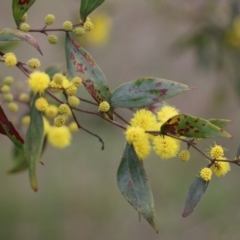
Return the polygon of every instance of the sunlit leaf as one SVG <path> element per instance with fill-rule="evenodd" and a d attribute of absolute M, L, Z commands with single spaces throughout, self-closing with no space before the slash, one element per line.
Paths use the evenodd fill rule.
<path fill-rule="evenodd" d="M 199 177 L 196 177 L 194 182 L 191 185 L 189 189 L 185 204 L 185 207 L 182 216 L 185 217 L 189 216 L 194 210 L 198 203 L 200 202 L 204 195 L 208 187 L 209 183 L 209 182 L 206 181 Z"/>
<path fill-rule="evenodd" d="M 222 128 L 226 126 L 227 124 L 233 122 L 231 120 L 223 119 L 209 119 L 208 121 L 213 124 L 219 127 L 220 128 Z"/>
<path fill-rule="evenodd" d="M 193 89 L 188 86 L 184 84 L 179 83 L 168 80 L 155 78 L 143 78 L 135 81 L 126 83 L 120 86 L 112 92 L 111 101 L 111 106 L 118 108 L 138 108 L 147 107 L 154 104 L 159 103 L 166 99 L 170 98 L 179 93 L 183 91 L 189 90 Z"/>
<path fill-rule="evenodd" d="M 88 15 L 98 7 L 105 1 L 103 0 L 81 0 L 80 12 L 80 16 L 82 20 L 85 20 Z"/>
<path fill-rule="evenodd" d="M 138 157 L 132 145 L 127 144 L 118 170 L 117 177 L 118 185 L 121 192 L 127 201 L 146 219 L 156 232 L 158 232 L 158 228 L 157 224 L 156 215 L 154 207 L 154 203 L 152 193 L 149 185 L 144 167 L 142 161 Z"/>
<path fill-rule="evenodd" d="M 36 0 L 12 0 L 12 10 L 14 19 L 17 25 L 19 25 L 19 23 L 20 23 L 23 16 L 33 4 Z"/>
<path fill-rule="evenodd" d="M 42 52 L 36 40 L 29 34 L 24 32 L 17 29 L 3 28 L 5 29 L 0 30 L 0 41 L 25 41 L 34 47 L 42 54 Z"/>
<path fill-rule="evenodd" d="M 193 137 L 197 138 L 206 138 L 219 136 L 224 137 L 231 138 L 231 135 L 215 125 L 204 119 L 199 118 L 195 117 L 185 114 L 181 114 L 174 116 L 167 120 L 162 126 L 160 131 L 164 134 L 168 133 L 177 136 Z"/>

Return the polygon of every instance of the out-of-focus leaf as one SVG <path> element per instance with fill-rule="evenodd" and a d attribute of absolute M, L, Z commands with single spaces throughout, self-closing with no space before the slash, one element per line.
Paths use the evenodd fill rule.
<path fill-rule="evenodd" d="M 0 30 L 0 41 L 25 41 L 37 49 L 40 53 L 42 56 L 42 52 L 36 40 L 29 34 L 24 32 L 17 29 L 3 28 L 5 29 Z"/>
<path fill-rule="evenodd" d="M 19 25 L 19 23 L 20 23 L 23 16 L 33 4 L 36 0 L 12 0 L 12 10 L 14 19 L 16 24 Z"/>
<path fill-rule="evenodd" d="M 29 170 L 30 184 L 32 188 L 36 191 L 38 190 L 38 185 L 36 173 L 36 166 L 39 161 L 40 156 L 42 151 L 44 140 L 44 129 L 42 113 L 37 110 L 35 106 L 35 100 L 39 98 L 39 94 L 36 94 L 32 102 L 31 108 L 30 111 L 30 120 L 31 118 L 30 124 L 27 131 L 24 146 L 24 152 L 27 160 L 29 164 Z"/>
<path fill-rule="evenodd" d="M 183 91 L 189 90 L 193 89 L 186 85 L 169 80 L 154 78 L 143 78 L 135 81 L 126 83 L 120 86 L 112 92 L 111 101 L 111 106 L 118 108 L 138 108 L 147 107 L 154 104 L 161 102 Z"/>
<path fill-rule="evenodd" d="M 226 132 L 217 126 L 204 119 L 199 118 L 195 117 L 185 114 L 180 114 L 172 117 L 165 122 L 161 127 L 161 133 L 165 134 L 168 133 L 177 136 L 181 136 L 199 138 L 206 138 L 219 136 L 224 137 L 231 138 L 231 135 Z"/>
<path fill-rule="evenodd" d="M 118 170 L 117 177 L 118 185 L 121 192 L 127 201 L 146 219 L 156 232 L 158 232 L 158 228 L 157 224 L 156 215 L 154 207 L 154 203 L 152 193 L 149 185 L 144 167 L 142 161 L 138 157 L 132 145 L 127 144 Z"/>
<path fill-rule="evenodd" d="M 63 72 L 62 71 L 62 67 L 61 69 L 60 65 L 51 65 L 53 66 L 50 66 L 45 70 L 46 71 L 44 72 L 48 74 L 50 78 L 52 78 L 54 74 L 59 73 Z"/>
<path fill-rule="evenodd" d="M 11 42 L 7 42 L 3 44 L 0 44 L 0 51 L 6 52 L 13 49 L 13 48 L 17 46 L 18 42 L 12 41 Z"/>
<path fill-rule="evenodd" d="M 220 128 L 222 128 L 226 126 L 227 124 L 233 122 L 231 120 L 223 119 L 209 119 L 208 121 L 213 124 L 219 127 Z"/>
<path fill-rule="evenodd" d="M 109 89 L 107 85 L 106 79 L 103 73 L 91 56 L 81 47 L 67 34 L 66 37 L 65 47 L 68 72 L 72 78 L 76 76 L 82 77 L 83 83 L 87 90 L 95 100 L 99 103 L 103 101 L 110 102 L 110 93 Z M 107 113 L 111 119 L 113 118 L 112 109 L 110 109 L 108 113 Z"/>
<path fill-rule="evenodd" d="M 209 183 L 210 182 L 205 181 L 201 178 L 200 177 L 196 177 L 194 182 L 191 185 L 189 189 L 185 204 L 185 207 L 182 216 L 185 217 L 189 216 L 194 210 L 198 203 L 200 202 L 204 195 L 208 187 Z"/>
<path fill-rule="evenodd" d="M 81 0 L 80 13 L 81 20 L 85 20 L 89 14 L 102 4 L 105 1 L 103 0 Z"/>

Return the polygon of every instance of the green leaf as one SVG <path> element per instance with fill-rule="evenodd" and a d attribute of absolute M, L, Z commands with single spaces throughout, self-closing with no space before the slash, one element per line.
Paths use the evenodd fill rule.
<path fill-rule="evenodd" d="M 213 124 L 220 128 L 222 128 L 226 126 L 227 124 L 233 122 L 231 120 L 223 119 L 209 119 L 208 121 Z"/>
<path fill-rule="evenodd" d="M 175 116 L 174 116 L 166 121 L 162 126 L 160 131 L 163 135 L 164 134 L 168 133 L 177 136 L 181 136 L 199 138 L 206 138 L 219 136 L 224 137 L 231 138 L 231 135 L 215 125 L 204 119 L 198 118 L 185 114 L 180 114 Z"/>
<path fill-rule="evenodd" d="M 90 13 L 98 7 L 105 1 L 103 0 L 81 0 L 80 13 L 81 20 L 85 21 L 85 20 Z"/>
<path fill-rule="evenodd" d="M 32 188 L 36 191 L 37 191 L 38 187 L 38 185 L 36 173 L 36 166 L 39 161 L 40 156 L 42 151 L 44 140 L 44 129 L 42 113 L 38 111 L 35 107 L 35 100 L 39 98 L 39 94 L 36 94 L 33 100 L 30 111 L 30 117 L 31 119 L 30 124 L 27 131 L 24 146 L 24 150 L 26 158 L 29 164 L 29 170 L 30 184 Z"/>
<path fill-rule="evenodd" d="M 59 73 L 63 72 L 62 71 L 62 67 L 59 65 L 51 65 L 53 66 L 48 66 L 50 67 L 46 68 L 45 73 L 47 73 L 48 74 L 50 78 L 52 78 L 54 74 Z"/>
<path fill-rule="evenodd" d="M 11 50 L 15 47 L 17 46 L 18 42 L 7 42 L 3 44 L 0 44 L 0 51 L 6 52 Z"/>
<path fill-rule="evenodd" d="M 23 16 L 33 4 L 36 0 L 12 0 L 12 9 L 13 15 L 15 22 L 17 25 L 18 26 L 21 21 L 21 20 Z"/>
<path fill-rule="evenodd" d="M 0 41 L 25 41 L 37 49 L 40 53 L 42 56 L 42 52 L 36 40 L 29 34 L 21 31 L 17 29 L 16 29 L 5 28 L 0 31 Z"/>
<path fill-rule="evenodd" d="M 199 177 L 196 177 L 194 182 L 191 185 L 186 199 L 185 206 L 182 216 L 185 217 L 189 216 L 194 210 L 197 205 L 201 200 L 206 192 L 207 188 L 208 188 L 209 182 L 206 181 Z"/>
<path fill-rule="evenodd" d="M 8 171 L 9 174 L 17 173 L 21 171 L 26 170 L 28 168 L 29 164 L 26 158 L 23 150 L 19 150 L 18 148 L 14 147 L 13 152 L 13 167 L 9 170 Z"/>
<path fill-rule="evenodd" d="M 83 83 L 87 90 L 96 101 L 98 103 L 103 102 L 101 101 L 106 101 L 110 103 L 110 93 L 109 89 L 107 85 L 106 79 L 103 73 L 91 56 L 81 47 L 67 34 L 66 37 L 65 48 L 66 54 L 67 68 L 70 75 L 72 77 L 78 76 L 82 78 Z M 111 119 L 113 118 L 112 109 L 110 109 L 108 114 Z"/>
<path fill-rule="evenodd" d="M 150 105 L 158 103 L 175 95 L 183 91 L 189 90 L 193 89 L 188 86 L 183 84 L 168 80 L 155 78 L 143 78 L 135 81 L 129 82 L 124 84 L 120 86 L 112 92 L 111 101 L 111 106 L 118 108 L 141 108 L 146 107 Z"/>
<path fill-rule="evenodd" d="M 118 170 L 117 177 L 118 185 L 121 192 L 127 201 L 146 219 L 156 232 L 158 232 L 158 228 L 157 224 L 156 215 L 154 207 L 154 203 L 152 193 L 149 185 L 144 167 L 142 161 L 138 157 L 132 145 L 127 144 Z"/>

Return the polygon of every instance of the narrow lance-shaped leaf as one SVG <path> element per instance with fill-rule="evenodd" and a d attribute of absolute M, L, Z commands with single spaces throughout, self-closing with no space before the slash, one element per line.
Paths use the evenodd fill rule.
<path fill-rule="evenodd" d="M 23 16 L 33 4 L 36 0 L 12 0 L 12 10 L 14 19 L 17 25 L 19 25 L 19 23 L 20 23 Z"/>
<path fill-rule="evenodd" d="M 88 15 L 98 7 L 105 1 L 103 0 L 81 0 L 80 13 L 81 20 L 85 20 Z"/>
<path fill-rule="evenodd" d="M 189 216 L 194 210 L 198 203 L 200 202 L 204 195 L 208 187 L 209 183 L 209 182 L 206 181 L 199 177 L 196 177 L 194 182 L 191 185 L 189 189 L 185 204 L 185 207 L 182 216 L 185 217 Z"/>
<path fill-rule="evenodd" d="M 187 90 L 193 90 L 187 85 L 168 80 L 151 77 L 152 78 L 144 78 L 134 81 L 126 83 L 120 86 L 112 92 L 111 99 L 111 103 L 112 107 L 121 108 L 140 108 L 147 107 L 150 105 L 158 103 L 172 97 L 177 94 Z"/>
<path fill-rule="evenodd" d="M 226 132 L 217 126 L 211 123 L 207 120 L 195 117 L 185 114 L 180 114 L 174 116 L 166 121 L 162 126 L 160 132 L 163 134 L 169 133 L 170 134 L 177 136 L 193 137 L 198 138 L 206 138 L 219 136 L 224 137 L 231 138 L 231 135 Z"/>
<path fill-rule="evenodd" d="M 17 29 L 3 28 L 5 29 L 0 30 L 0 41 L 25 41 L 34 47 L 42 54 L 42 52 L 36 40 L 29 34 L 21 31 Z"/>
<path fill-rule="evenodd" d="M 66 37 L 65 48 L 66 54 L 67 68 L 69 73 L 71 77 L 79 76 L 83 79 L 83 83 L 87 90 L 96 101 L 98 103 L 105 101 L 110 102 L 110 93 L 109 89 L 107 85 L 106 79 L 103 73 L 91 56 L 81 47 L 67 34 Z M 110 109 L 108 113 L 109 117 L 113 119 L 112 109 Z"/>
<path fill-rule="evenodd" d="M 30 184 L 32 188 L 36 191 L 37 191 L 38 187 L 38 185 L 36 173 L 36 166 L 39 161 L 40 156 L 42 151 L 44 139 L 44 127 L 43 122 L 42 113 L 38 111 L 35 107 L 35 102 L 38 97 L 39 99 L 39 94 L 36 94 L 32 102 L 30 113 L 30 117 L 31 119 L 30 124 L 27 131 L 24 146 L 24 150 L 26 158 L 29 164 L 29 170 Z"/>
<path fill-rule="evenodd" d="M 219 127 L 220 128 L 222 128 L 226 126 L 227 124 L 233 122 L 231 120 L 223 119 L 209 119 L 208 121 L 213 124 Z"/>
<path fill-rule="evenodd" d="M 138 157 L 132 145 L 127 144 L 118 170 L 117 177 L 118 185 L 121 192 L 127 201 L 146 219 L 156 232 L 158 232 L 158 228 L 157 224 L 156 215 L 154 207 L 154 203 L 152 194 L 147 178 L 145 170 L 141 161 Z"/>

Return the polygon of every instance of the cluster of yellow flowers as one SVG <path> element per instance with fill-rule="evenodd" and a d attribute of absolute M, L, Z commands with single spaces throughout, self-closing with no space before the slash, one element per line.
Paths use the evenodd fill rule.
<path fill-rule="evenodd" d="M 134 115 L 130 122 L 131 126 L 128 127 L 125 134 L 126 135 L 126 139 L 128 143 L 133 144 L 135 150 L 138 156 L 141 160 L 145 159 L 150 153 L 152 148 L 155 152 L 155 153 L 163 159 L 167 159 L 175 157 L 178 153 L 180 149 L 180 141 L 166 136 L 154 136 L 144 131 L 159 131 L 162 124 L 171 117 L 178 114 L 178 110 L 176 108 L 166 105 L 165 105 L 155 114 L 150 111 L 145 109 L 138 110 Z"/>

